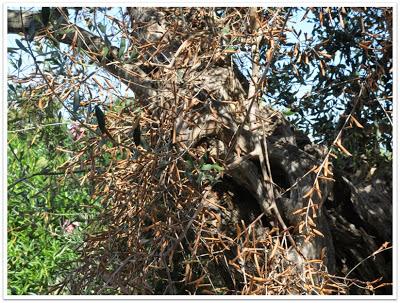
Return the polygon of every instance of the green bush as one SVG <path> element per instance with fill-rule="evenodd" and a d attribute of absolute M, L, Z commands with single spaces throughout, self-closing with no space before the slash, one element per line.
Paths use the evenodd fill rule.
<path fill-rule="evenodd" d="M 81 186 L 79 177 L 83 174 L 63 175 L 59 166 L 67 159 L 67 155 L 58 151 L 55 147 L 62 144 L 65 149 L 74 144 L 68 133 L 68 129 L 64 126 L 56 126 L 49 130 L 38 130 L 9 133 L 8 140 L 8 243 L 7 248 L 8 256 L 8 294 L 13 295 L 38 294 L 49 294 L 50 286 L 61 281 L 69 271 L 78 265 L 78 258 L 77 247 L 83 242 L 83 234 L 92 215 L 96 213 L 96 208 L 91 200 L 87 187 Z M 13 131 L 13 125 L 9 126 L 9 130 Z"/>

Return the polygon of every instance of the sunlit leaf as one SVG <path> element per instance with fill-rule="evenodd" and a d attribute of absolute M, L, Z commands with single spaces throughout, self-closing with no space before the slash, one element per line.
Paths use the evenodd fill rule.
<path fill-rule="evenodd" d="M 104 58 L 108 55 L 109 51 L 109 48 L 105 46 L 104 48 L 103 46 L 102 53 L 102 57 Z"/>

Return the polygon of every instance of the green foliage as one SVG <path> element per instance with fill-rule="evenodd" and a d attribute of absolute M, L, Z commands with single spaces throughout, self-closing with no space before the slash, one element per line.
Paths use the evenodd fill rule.
<path fill-rule="evenodd" d="M 209 163 L 208 155 L 205 155 L 198 160 L 194 160 L 189 156 L 186 157 L 186 162 L 187 168 L 186 170 L 189 177 L 194 181 L 201 186 L 207 183 L 213 185 L 217 183 L 220 179 L 224 172 L 224 168 L 217 163 Z"/>
<path fill-rule="evenodd" d="M 346 118 L 351 112 L 363 86 L 367 89 L 354 111 L 353 116 L 364 128 L 359 128 L 353 123 L 353 128 L 346 128 L 343 134 L 343 143 L 356 158 L 367 156 L 369 162 L 379 162 L 386 159 L 381 157 L 380 147 L 390 153 L 392 149 L 392 124 L 391 113 L 393 108 L 392 95 L 393 80 L 392 75 L 392 9 L 387 7 L 350 8 L 333 7 L 317 8 L 293 8 L 290 19 L 295 24 L 294 30 L 285 34 L 285 39 L 280 40 L 280 47 L 271 63 L 271 70 L 268 75 L 269 85 L 266 95 L 271 104 L 288 109 L 283 113 L 299 128 L 312 137 L 316 143 L 331 145 Z M 260 51 L 264 51 L 269 47 L 264 45 Z"/>
<path fill-rule="evenodd" d="M 89 220 L 97 211 L 90 199 L 88 189 L 80 184 L 79 175 L 69 175 L 65 177 L 62 173 L 54 174 L 60 171 L 59 167 L 67 160 L 68 156 L 64 153 L 59 152 L 56 147 L 60 145 L 67 149 L 72 147 L 74 143 L 71 138 L 65 125 L 57 125 L 49 127 L 33 128 L 29 121 L 35 121 L 34 125 L 58 122 L 52 113 L 58 112 L 55 105 L 49 105 L 48 113 L 29 105 L 28 100 L 22 98 L 15 100 L 10 100 L 18 102 L 9 102 L 9 126 L 8 145 L 8 212 L 7 221 L 8 239 L 7 246 L 8 294 L 47 294 L 50 286 L 60 281 L 69 270 L 75 268 L 78 255 L 76 248 L 83 242 L 83 233 L 88 227 Z"/>
<path fill-rule="evenodd" d="M 294 112 L 290 109 L 286 109 L 281 112 L 286 116 L 290 116 L 295 114 L 295 112 Z"/>

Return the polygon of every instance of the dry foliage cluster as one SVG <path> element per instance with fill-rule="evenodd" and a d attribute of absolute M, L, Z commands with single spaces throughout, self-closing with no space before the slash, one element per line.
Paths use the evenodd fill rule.
<path fill-rule="evenodd" d="M 86 56 L 101 65 L 106 63 L 136 94 L 135 104 L 121 107 L 121 96 L 116 107 L 115 87 L 108 79 L 95 80 L 102 93 L 110 95 L 110 103 L 104 104 L 108 130 L 115 141 L 100 135 L 94 120 L 84 126 L 92 131 L 76 144 L 81 147 L 64 167 L 68 172 L 88 168 L 88 172 L 81 180 L 93 185 L 93 197 L 101 200 L 104 210 L 88 232 L 78 269 L 57 287 L 59 292 L 69 291 L 76 294 L 249 294 L 346 294 L 350 284 L 373 291 L 379 281 L 371 283 L 331 276 L 324 265 L 325 252 L 321 250 L 316 258 L 305 258 L 299 251 L 300 263 L 287 255 L 296 248 L 292 233 L 297 233 L 304 243 L 324 236 L 324 231 L 315 228 L 320 203 L 325 199 L 332 177 L 329 166 L 332 149 L 323 154 L 325 158 L 304 158 L 307 164 L 298 180 L 316 180 L 297 194 L 308 202 L 301 208 L 294 208 L 287 227 L 276 216 L 279 210 L 272 204 L 266 206 L 258 198 L 258 188 L 252 188 L 253 180 L 244 173 L 247 165 L 269 163 L 264 138 L 274 138 L 271 144 L 278 142 L 273 154 L 286 144 L 279 138 L 294 137 L 282 115 L 258 104 L 263 91 L 268 85 L 268 79 L 261 75 L 257 51 L 261 43 L 268 45 L 266 68 L 285 39 L 285 15 L 282 10 L 227 9 L 217 18 L 213 9 L 157 8 L 157 9 L 128 9 L 132 22 L 129 29 L 122 21 L 118 25 L 129 45 L 124 65 L 120 62 L 117 49 L 96 48 L 96 42 Z M 234 65 L 231 55 L 239 50 L 254 52 L 249 87 L 244 87 L 239 77 L 245 77 Z M 63 102 L 81 83 L 70 74 L 68 88 L 45 75 L 50 92 Z M 272 182 L 271 168 L 266 164 L 270 171 L 260 171 L 265 189 L 275 198 L 283 197 L 293 189 L 283 188 Z M 136 147 L 132 139 L 133 125 L 141 128 L 142 144 Z M 75 31 L 75 42 L 83 33 L 75 25 L 69 24 Z M 334 144 L 341 148 L 339 135 Z M 97 103 L 96 99 L 87 99 L 88 103 Z M 135 60 L 127 62 L 133 52 Z M 73 40 L 70 47 L 75 50 L 76 44 Z M 79 64 L 79 55 L 72 60 Z M 47 35 L 57 35 L 48 30 Z"/>

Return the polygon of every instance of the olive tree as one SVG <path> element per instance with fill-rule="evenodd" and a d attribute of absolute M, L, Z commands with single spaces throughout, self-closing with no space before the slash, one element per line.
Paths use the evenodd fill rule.
<path fill-rule="evenodd" d="M 350 294 L 391 293 L 392 267 L 391 131 L 392 61 L 392 8 L 84 8 L 43 8 L 38 11 L 8 10 L 8 32 L 21 34 L 16 43 L 21 52 L 30 57 L 38 85 L 45 87 L 51 102 L 58 102 L 84 133 L 68 163 L 63 166 L 64 170 L 88 169 L 81 181 L 93 184 L 93 196 L 102 200 L 105 209 L 86 236 L 78 268 L 56 289 L 76 294 Z M 314 26 L 310 33 L 295 24 L 304 20 Z M 104 121 L 94 115 L 93 107 L 100 104 Z M 130 93 L 125 96 L 120 88 L 126 88 Z"/>

